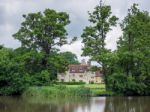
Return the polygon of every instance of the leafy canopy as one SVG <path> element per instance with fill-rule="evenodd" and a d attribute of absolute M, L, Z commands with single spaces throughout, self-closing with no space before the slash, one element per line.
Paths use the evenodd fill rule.
<path fill-rule="evenodd" d="M 125 18 L 121 24 L 122 32 L 123 30 L 123 35 L 118 42 L 118 47 L 115 53 L 116 55 L 116 59 L 113 64 L 112 62 L 112 67 L 109 68 L 110 77 L 108 78 L 109 82 L 108 84 L 113 91 L 124 94 L 125 95 L 149 95 L 150 93 L 150 58 L 149 60 L 150 54 L 150 29 L 149 31 L 150 23 L 150 17 L 148 12 L 146 11 L 142 11 L 138 9 L 137 4 L 133 4 L 133 6 L 128 10 L 128 14 Z"/>
<path fill-rule="evenodd" d="M 47 9 L 42 13 L 41 12 L 35 13 L 30 13 L 27 15 L 23 15 L 24 20 L 21 24 L 21 27 L 18 32 L 13 35 L 16 40 L 17 38 L 20 42 L 21 40 L 22 47 L 24 47 L 32 49 L 39 51 L 41 51 L 47 54 L 50 54 L 50 52 L 56 49 L 56 46 L 62 46 L 62 45 L 67 43 L 67 32 L 65 28 L 65 26 L 69 24 L 70 23 L 69 19 L 69 15 L 64 12 L 56 12 L 55 10 Z"/>
<path fill-rule="evenodd" d="M 91 24 L 91 25 L 86 27 L 83 32 L 81 36 L 83 39 L 84 46 L 82 50 L 83 50 L 83 55 L 86 56 L 90 56 L 92 60 L 96 61 L 103 66 L 105 56 L 108 50 L 105 47 L 105 41 L 107 33 L 111 30 L 111 27 L 116 25 L 116 21 L 119 19 L 117 17 L 112 15 L 111 8 L 110 6 L 105 5 L 101 4 L 101 5 L 96 6 L 93 12 L 91 14 L 89 11 L 89 20 Z"/>

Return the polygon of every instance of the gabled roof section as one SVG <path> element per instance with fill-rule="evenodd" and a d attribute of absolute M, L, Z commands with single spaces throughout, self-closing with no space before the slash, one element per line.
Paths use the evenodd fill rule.
<path fill-rule="evenodd" d="M 88 65 L 75 64 L 73 65 L 69 65 L 69 72 L 72 73 L 86 73 L 84 72 L 88 71 Z"/>

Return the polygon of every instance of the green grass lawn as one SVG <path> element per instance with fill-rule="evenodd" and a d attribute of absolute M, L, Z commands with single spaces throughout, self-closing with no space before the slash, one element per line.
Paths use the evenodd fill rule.
<path fill-rule="evenodd" d="M 105 89 L 105 84 L 86 84 L 85 87 L 92 89 Z"/>
<path fill-rule="evenodd" d="M 91 89 L 105 89 L 105 84 L 85 84 L 83 85 L 64 85 L 67 87 L 85 87 Z"/>
<path fill-rule="evenodd" d="M 68 88 L 76 88 L 81 87 L 90 89 L 92 93 L 92 96 L 99 96 L 112 95 L 112 93 L 107 91 L 106 92 L 105 85 L 106 84 L 85 84 L 83 85 L 64 85 Z"/>

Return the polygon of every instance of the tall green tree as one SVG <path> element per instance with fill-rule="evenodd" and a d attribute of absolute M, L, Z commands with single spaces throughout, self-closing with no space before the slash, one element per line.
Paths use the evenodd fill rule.
<path fill-rule="evenodd" d="M 61 46 L 67 43 L 67 32 L 65 28 L 70 22 L 69 19 L 69 15 L 64 12 L 56 12 L 55 10 L 47 9 L 42 13 L 41 12 L 35 13 L 30 13 L 27 15 L 23 15 L 24 20 L 21 24 L 21 27 L 18 32 L 13 35 L 13 37 L 21 42 L 22 47 L 33 49 L 39 52 L 42 52 L 45 56 L 43 59 L 43 65 L 46 69 L 48 66 L 48 57 L 55 51 L 56 51 L 57 46 Z"/>
<path fill-rule="evenodd" d="M 121 37 L 119 42 L 118 43 L 118 52 L 122 54 L 120 55 L 123 56 L 123 54 L 125 59 L 126 57 L 126 61 L 123 65 L 125 69 L 127 75 L 134 74 L 141 74 L 140 71 L 141 71 L 139 67 L 145 62 L 142 62 L 146 59 L 148 62 L 150 43 L 149 45 L 150 39 L 150 35 L 149 37 L 150 32 L 148 28 L 150 25 L 149 23 L 150 21 L 149 13 L 145 11 L 140 11 L 137 6 L 138 6 L 137 4 L 133 4 L 133 5 L 130 10 L 129 8 L 128 14 L 123 21 L 121 25 L 121 27 L 123 31 L 123 37 Z M 150 72 L 146 69 L 148 69 L 148 65 L 145 63 L 146 65 L 142 66 L 145 68 L 143 68 L 147 75 Z"/>
<path fill-rule="evenodd" d="M 118 60 L 116 60 L 116 64 L 113 64 L 114 67 L 115 65 L 115 69 L 113 69 L 114 74 L 110 77 L 109 85 L 111 85 L 111 88 L 116 92 L 129 95 L 146 95 L 150 94 L 150 67 L 150 58 L 149 60 L 150 54 L 150 29 L 149 31 L 150 23 L 150 17 L 148 12 L 146 11 L 140 11 L 137 4 L 133 4 L 133 6 L 128 10 L 128 14 L 125 18 L 121 24 L 122 32 L 123 30 L 123 35 L 118 42 L 117 55 Z"/>
<path fill-rule="evenodd" d="M 91 14 L 89 11 L 89 20 L 91 24 L 91 25 L 85 28 L 82 35 L 81 36 L 83 40 L 84 46 L 82 50 L 83 50 L 83 54 L 81 55 L 88 56 L 92 59 L 91 60 L 97 61 L 102 67 L 104 75 L 106 75 L 106 63 L 109 52 L 110 51 L 106 48 L 106 44 L 105 42 L 107 34 L 111 29 L 113 25 L 114 26 L 115 26 L 118 19 L 117 17 L 112 15 L 111 8 L 111 6 L 106 5 L 102 4 L 102 1 L 100 1 L 100 5 L 96 6 L 93 12 Z"/>

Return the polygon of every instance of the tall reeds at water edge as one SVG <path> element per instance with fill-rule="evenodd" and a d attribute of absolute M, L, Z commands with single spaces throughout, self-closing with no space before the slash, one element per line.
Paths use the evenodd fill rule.
<path fill-rule="evenodd" d="M 26 90 L 23 94 L 24 97 L 41 97 L 52 98 L 56 98 L 61 97 L 59 98 L 75 97 L 88 97 L 92 96 L 92 92 L 89 88 L 81 87 L 83 86 L 74 88 L 58 85 L 57 86 L 53 86 L 41 87 L 31 87 Z"/>

